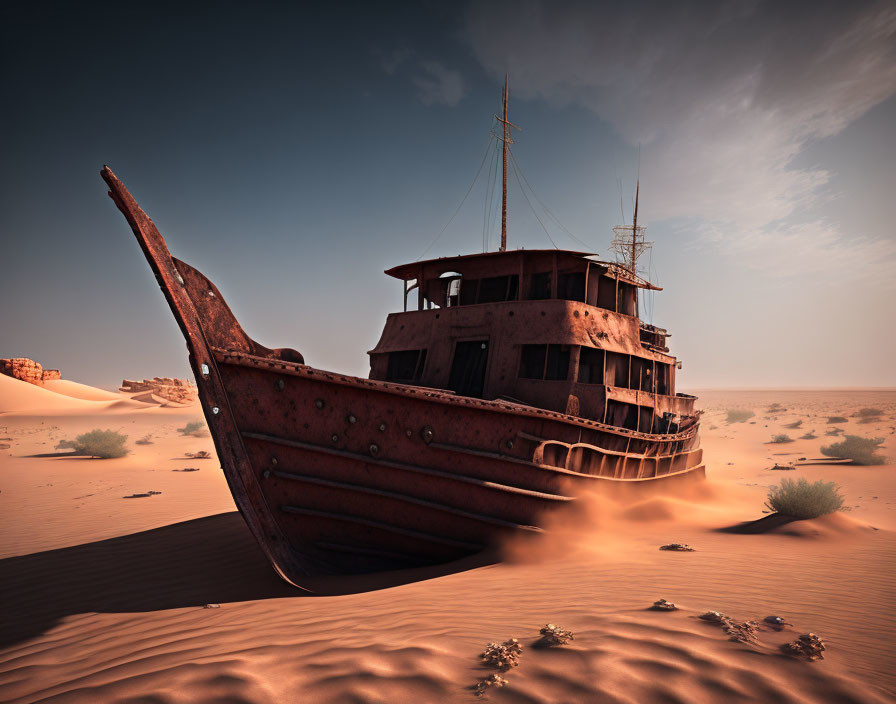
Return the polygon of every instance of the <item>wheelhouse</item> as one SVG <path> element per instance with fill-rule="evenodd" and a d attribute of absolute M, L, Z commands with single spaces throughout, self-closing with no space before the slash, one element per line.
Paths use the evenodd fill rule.
<path fill-rule="evenodd" d="M 370 351 L 371 379 L 449 390 L 461 396 L 503 400 L 582 417 L 643 432 L 675 433 L 682 419 L 693 414 L 694 397 L 675 393 L 676 358 L 668 354 L 666 330 L 642 323 L 638 317 L 638 289 L 661 290 L 618 264 L 596 260 L 589 253 L 564 250 L 516 250 L 436 259 L 399 266 L 385 272 L 402 281 L 403 311 L 389 315 L 378 345 Z"/>

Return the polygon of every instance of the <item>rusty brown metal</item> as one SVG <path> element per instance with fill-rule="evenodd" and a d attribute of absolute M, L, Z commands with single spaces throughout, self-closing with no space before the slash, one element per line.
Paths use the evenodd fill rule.
<path fill-rule="evenodd" d="M 518 290 L 508 301 L 417 310 L 391 315 L 372 359 L 371 379 L 362 379 L 308 366 L 295 349 L 268 349 L 245 335 L 217 288 L 196 269 L 171 256 L 157 228 L 108 167 L 101 171 L 113 199 L 133 229 L 185 338 L 202 405 L 226 479 L 242 516 L 279 574 L 300 587 L 317 574 L 362 572 L 453 560 L 514 535 L 538 533 L 546 515 L 569 504 L 583 486 L 657 485 L 700 478 L 704 473 L 692 397 L 673 393 L 663 394 L 569 381 L 532 381 L 516 379 L 520 339 L 604 349 L 639 361 L 638 365 L 674 362 L 674 358 L 641 342 L 641 326 L 636 317 L 602 309 L 586 300 L 529 300 Z M 531 251 L 417 264 L 421 301 L 430 302 L 443 266 L 470 275 L 506 268 L 527 279 L 550 259 L 552 271 L 594 265 L 581 254 Z M 484 328 L 490 340 L 486 391 L 479 398 L 455 393 L 426 375 L 450 366 L 450 357 L 438 347 L 479 335 Z M 381 363 L 393 352 L 400 352 L 426 343 L 432 352 L 416 365 L 424 379 L 414 384 L 388 381 Z M 606 422 L 606 407 L 613 402 L 675 413 L 664 427 Z M 664 341 L 665 330 L 647 329 L 647 344 Z M 614 276 L 605 269 L 588 280 Z M 604 290 L 620 291 L 619 278 Z M 507 377 L 500 393 L 497 374 Z"/>

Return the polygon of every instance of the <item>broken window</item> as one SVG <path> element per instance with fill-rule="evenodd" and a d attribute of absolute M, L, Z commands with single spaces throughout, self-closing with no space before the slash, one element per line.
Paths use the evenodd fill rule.
<path fill-rule="evenodd" d="M 573 273 L 564 273 L 559 275 L 558 280 L 558 298 L 561 299 L 575 301 L 585 301 L 585 276 L 584 272 L 577 272 Z"/>
<path fill-rule="evenodd" d="M 569 345 L 555 345 L 523 345 L 522 348 L 519 378 L 546 380 L 566 380 L 568 376 L 570 353 Z"/>
<path fill-rule="evenodd" d="M 600 276 L 598 286 L 598 295 L 597 306 L 612 311 L 616 311 L 616 281 L 606 276 Z"/>
<path fill-rule="evenodd" d="M 478 299 L 478 303 L 487 303 L 513 300 L 517 299 L 519 275 L 513 275 L 484 278 L 480 280 Z"/>
<path fill-rule="evenodd" d="M 547 272 L 533 273 L 530 280 L 529 300 L 545 300 L 551 298 L 551 280 L 552 272 L 548 271 Z"/>
<path fill-rule="evenodd" d="M 542 379 L 544 375 L 544 370 L 547 350 L 545 345 L 523 345 L 522 350 L 519 377 L 526 379 Z"/>
<path fill-rule="evenodd" d="M 414 350 L 398 351 L 389 353 L 387 372 L 386 377 L 388 381 L 402 381 L 407 382 L 420 380 L 425 363 L 427 350 L 424 349 L 420 350 Z"/>
<path fill-rule="evenodd" d="M 627 388 L 629 387 L 629 355 L 606 351 L 606 384 L 612 386 Z"/>
<path fill-rule="evenodd" d="M 582 347 L 580 351 L 580 359 L 578 375 L 578 382 L 588 384 L 603 384 L 604 380 L 603 376 L 604 372 L 604 350 L 586 347 Z"/>

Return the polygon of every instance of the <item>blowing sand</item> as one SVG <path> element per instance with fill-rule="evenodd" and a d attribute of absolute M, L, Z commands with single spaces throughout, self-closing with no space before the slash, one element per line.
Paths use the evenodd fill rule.
<path fill-rule="evenodd" d="M 486 702 L 885 702 L 896 696 L 893 616 L 896 513 L 893 466 L 803 466 L 789 472 L 771 471 L 773 464 L 821 456 L 829 414 L 847 416 L 846 433 L 886 437 L 884 455 L 895 457 L 896 392 L 700 392 L 708 481 L 667 495 L 636 493 L 588 496 L 573 510 L 550 517 L 548 538 L 506 545 L 498 563 L 483 555 L 449 567 L 317 582 L 312 596 L 283 585 L 263 557 L 235 509 L 216 460 L 187 459 L 186 453 L 213 449 L 210 438 L 183 437 L 176 429 L 202 416 L 197 406 L 169 408 L 75 385 L 41 389 L 0 376 L 0 442 L 12 446 L 0 451 L 0 700 L 18 702 L 477 702 L 473 686 L 491 673 L 477 659 L 488 642 L 515 637 L 524 645 L 519 667 L 506 673 L 507 687 L 488 690 Z M 759 520 L 767 488 L 785 476 L 838 482 L 852 510 L 812 521 Z M 98 426 L 128 433 L 131 455 L 111 461 L 54 456 L 57 442 Z M 755 642 L 737 642 L 698 616 L 712 609 L 742 621 L 776 615 L 793 624 L 779 631 L 763 625 Z M 810 630 L 828 643 L 824 660 L 810 663 L 781 655 L 779 646 Z M 550 621 L 573 631 L 576 640 L 557 648 L 534 648 L 539 629 Z M 880 422 L 860 425 L 851 414 L 868 405 L 886 410 Z M 802 435 L 811 430 L 821 437 L 780 445 L 766 444 L 773 434 Z M 756 415 L 747 422 L 728 425 L 723 420 L 731 408 L 752 409 Z M 680 606 L 670 613 L 648 609 L 660 597 Z M 669 542 L 689 543 L 696 552 L 659 551 Z M 788 410 L 772 413 L 764 410 L 775 401 Z M 783 428 L 802 418 L 800 430 Z M 133 444 L 148 435 L 152 444 Z"/>

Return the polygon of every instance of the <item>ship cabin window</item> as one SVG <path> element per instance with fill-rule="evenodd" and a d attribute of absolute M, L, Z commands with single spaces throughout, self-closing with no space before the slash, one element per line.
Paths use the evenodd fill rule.
<path fill-rule="evenodd" d="M 514 300 L 518 299 L 519 283 L 519 275 L 512 275 L 464 280 L 460 288 L 460 296 L 459 301 L 460 305 L 470 305 L 478 303 L 490 303 Z"/>
<path fill-rule="evenodd" d="M 612 311 L 616 311 L 616 281 L 610 277 L 604 276 L 599 276 L 597 306 Z"/>
<path fill-rule="evenodd" d="M 605 422 L 609 424 L 633 430 L 638 429 L 639 413 L 639 406 L 610 399 L 607 403 Z"/>
<path fill-rule="evenodd" d="M 551 282 L 552 272 L 548 271 L 531 274 L 530 283 L 529 300 L 545 300 L 551 298 Z"/>
<path fill-rule="evenodd" d="M 604 384 L 604 350 L 587 347 L 582 347 L 580 351 L 580 359 L 578 375 L 578 383 L 589 384 Z"/>
<path fill-rule="evenodd" d="M 631 316 L 637 316 L 637 289 L 633 285 L 620 281 L 618 285 L 618 302 L 616 310 L 620 313 Z"/>
<path fill-rule="evenodd" d="M 462 286 L 462 274 L 455 272 L 445 272 L 439 276 L 444 293 L 444 299 L 446 307 L 454 307 L 460 305 L 460 293 Z"/>
<path fill-rule="evenodd" d="M 389 353 L 386 378 L 387 381 L 404 382 L 417 382 L 421 379 L 427 353 L 426 349 L 412 350 L 398 351 Z"/>
<path fill-rule="evenodd" d="M 671 365 L 665 363 L 657 362 L 656 365 L 656 393 L 669 396 L 671 387 Z"/>
<path fill-rule="evenodd" d="M 579 272 L 561 273 L 558 277 L 558 288 L 557 297 L 560 299 L 574 301 L 585 301 L 585 272 Z"/>
<path fill-rule="evenodd" d="M 522 345 L 521 360 L 519 372 L 519 377 L 526 379 L 549 380 L 566 380 L 568 376 L 570 356 L 570 349 L 568 345 L 552 345 Z"/>
<path fill-rule="evenodd" d="M 629 387 L 629 355 L 608 351 L 606 353 L 606 384 L 610 386 L 622 387 L 625 388 Z"/>

